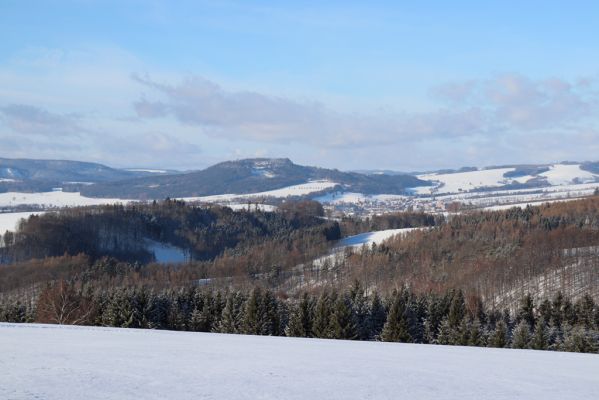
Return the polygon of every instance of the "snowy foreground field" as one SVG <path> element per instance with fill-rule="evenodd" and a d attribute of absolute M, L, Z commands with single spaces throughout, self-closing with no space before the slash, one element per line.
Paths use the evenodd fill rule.
<path fill-rule="evenodd" d="M 0 399 L 337 399 L 596 399 L 599 392 L 599 356 L 568 353 L 366 342 L 195 333 L 86 327 L 64 327 L 48 325 L 0 324 Z"/>

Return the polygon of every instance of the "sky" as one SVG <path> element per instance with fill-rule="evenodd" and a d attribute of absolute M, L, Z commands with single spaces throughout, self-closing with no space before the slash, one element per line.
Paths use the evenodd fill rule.
<path fill-rule="evenodd" d="M 343 169 L 388 169 L 404 171 L 527 163 L 599 160 L 599 2 L 593 1 L 378 1 L 124 1 L 54 1 L 0 0 L 0 157 L 69 159 L 99 162 L 118 167 L 200 169 L 221 161 L 254 157 L 288 157 L 296 163 Z"/>

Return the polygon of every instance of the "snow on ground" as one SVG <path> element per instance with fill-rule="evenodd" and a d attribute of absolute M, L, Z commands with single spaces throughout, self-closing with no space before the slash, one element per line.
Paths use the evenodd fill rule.
<path fill-rule="evenodd" d="M 346 248 L 357 249 L 365 245 L 371 247 L 373 243 L 380 244 L 386 240 L 397 235 L 405 235 L 416 230 L 427 229 L 420 227 L 416 228 L 390 229 L 388 230 L 374 231 L 358 234 L 341 239 L 331 251 L 331 252 L 312 261 L 312 264 L 316 266 L 322 266 L 327 262 L 334 264 L 338 261 L 342 261 L 345 256 L 344 252 Z"/>
<path fill-rule="evenodd" d="M 77 192 L 71 192 L 54 191 L 50 192 L 30 193 L 11 192 L 0 193 L 0 207 L 12 207 L 20 205 L 37 205 L 50 208 L 61 207 L 88 206 L 105 204 L 126 203 L 130 202 L 129 200 L 96 198 L 91 198 L 82 196 Z"/>
<path fill-rule="evenodd" d="M 579 164 L 555 164 L 550 166 L 548 171 L 539 174 L 535 176 L 531 175 L 509 178 L 504 177 L 505 172 L 513 172 L 516 168 L 504 168 L 486 169 L 474 171 L 439 174 L 435 173 L 431 174 L 418 175 L 419 179 L 434 181 L 437 185 L 430 187 L 421 187 L 413 188 L 414 193 L 422 195 L 430 194 L 433 191 L 439 193 L 454 193 L 465 192 L 485 187 L 498 187 L 512 183 L 525 183 L 530 180 L 536 178 L 545 178 L 548 184 L 555 186 L 560 185 L 568 185 L 595 182 L 599 176 L 587 171 L 581 169 Z"/>
<path fill-rule="evenodd" d="M 316 181 L 309 181 L 305 183 L 286 187 L 274 190 L 247 194 L 225 194 L 208 196 L 179 198 L 181 199 L 179 200 L 190 201 L 217 202 L 230 201 L 237 199 L 261 197 L 274 197 L 283 198 L 291 196 L 299 196 L 321 191 L 331 188 L 337 185 L 337 183 L 326 180 L 318 180 Z"/>
<path fill-rule="evenodd" d="M 19 212 L 15 213 L 0 213 L 0 235 L 2 235 L 7 231 L 15 231 L 17 225 L 20 220 L 29 218 L 29 216 L 34 215 L 39 215 L 44 213 L 42 212 Z"/>
<path fill-rule="evenodd" d="M 580 200 L 577 198 L 571 198 L 569 199 L 556 199 L 552 200 L 538 201 L 519 203 L 514 203 L 499 205 L 491 206 L 482 208 L 482 210 L 489 211 L 495 211 L 504 210 L 516 207 L 519 208 L 525 208 L 528 206 L 540 206 L 545 204 L 570 201 L 576 200 Z"/>
<path fill-rule="evenodd" d="M 568 165 L 564 164 L 556 164 L 551 166 L 549 171 L 539 174 L 547 179 L 548 183 L 552 185 L 565 185 L 577 183 L 581 183 L 594 182 L 598 176 L 588 171 L 582 170 L 579 164 Z"/>
<path fill-rule="evenodd" d="M 0 398 L 60 400 L 83 399 L 266 399 L 409 399 L 480 400 L 526 399 L 531 400 L 596 399 L 599 386 L 599 355 L 526 350 L 519 350 L 293 338 L 108 328 L 18 324 L 0 324 Z"/>
<path fill-rule="evenodd" d="M 159 263 L 181 263 L 189 260 L 185 252 L 180 248 L 164 243 L 152 240 L 146 240 L 148 250 L 153 253 L 155 257 L 155 261 Z"/>
<path fill-rule="evenodd" d="M 374 243 L 379 244 L 388 239 L 396 235 L 404 235 L 415 230 L 420 230 L 424 228 L 413 228 L 393 229 L 368 232 L 359 234 L 341 239 L 339 243 L 336 247 L 338 248 L 353 247 L 359 247 L 365 245 L 371 246 Z"/>
<path fill-rule="evenodd" d="M 491 169 L 463 172 L 443 174 L 432 173 L 434 174 L 417 175 L 419 179 L 439 182 L 438 193 L 454 193 L 464 191 L 468 191 L 483 187 L 496 187 L 501 186 L 507 183 L 506 179 L 503 175 L 507 172 L 515 171 L 515 168 L 500 168 L 496 169 Z M 420 194 L 430 194 L 432 187 L 419 187 L 414 189 L 415 193 Z"/>

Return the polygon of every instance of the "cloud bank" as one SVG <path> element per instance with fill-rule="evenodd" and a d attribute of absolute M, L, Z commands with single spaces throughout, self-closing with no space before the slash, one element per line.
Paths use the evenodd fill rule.
<path fill-rule="evenodd" d="M 278 143 L 285 142 L 305 142 L 324 147 L 338 147 L 401 144 L 431 140 L 476 137 L 495 138 L 532 135 L 544 131 L 571 133 L 587 130 L 597 122 L 591 119 L 598 108 L 598 94 L 595 80 L 580 80 L 574 83 L 559 79 L 534 80 L 515 74 L 506 74 L 487 80 L 452 83 L 434 88 L 432 92 L 439 102 L 427 112 L 404 112 L 370 115 L 335 111 L 318 102 L 302 102 L 255 92 L 226 90 L 215 82 L 196 76 L 187 78 L 176 84 L 159 83 L 149 77 L 133 76 L 134 80 L 153 92 L 153 100 L 143 97 L 132 104 L 138 117 L 144 119 L 172 117 L 182 124 L 199 127 L 206 134 L 220 137 Z"/>

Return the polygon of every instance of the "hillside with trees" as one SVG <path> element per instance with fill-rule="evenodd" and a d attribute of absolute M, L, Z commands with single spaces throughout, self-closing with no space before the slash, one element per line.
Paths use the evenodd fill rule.
<path fill-rule="evenodd" d="M 277 212 L 237 211 L 217 206 L 197 207 L 178 201 L 72 209 L 29 218 L 14 235 L 4 236 L 3 258 L 11 263 L 0 267 L 0 320 L 26 321 L 257 334 L 583 351 L 597 351 L 599 280 L 599 197 L 589 199 L 502 211 L 435 216 L 419 213 L 395 213 L 363 219 L 347 218 L 336 221 L 324 219 L 322 207 L 316 202 L 287 202 Z M 419 228 L 379 244 L 331 253 L 338 238 L 372 230 Z M 186 263 L 172 265 L 155 263 L 139 243 L 146 238 L 181 247 L 193 255 Z"/>

